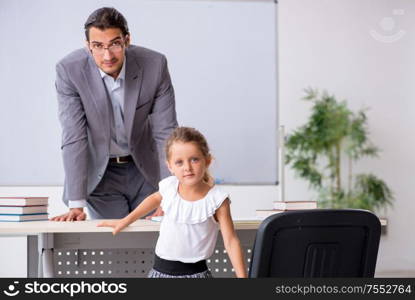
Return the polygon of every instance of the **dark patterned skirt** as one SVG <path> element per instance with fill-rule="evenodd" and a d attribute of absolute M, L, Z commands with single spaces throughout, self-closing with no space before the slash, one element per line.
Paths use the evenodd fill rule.
<path fill-rule="evenodd" d="M 185 263 L 177 261 L 166 260 L 155 255 L 155 261 L 153 267 L 148 274 L 148 278 L 213 278 L 211 273 L 207 267 L 206 260 L 202 260 L 194 263 Z"/>
<path fill-rule="evenodd" d="M 160 272 L 152 268 L 149 272 L 148 274 L 148 278 L 213 278 L 213 277 L 210 271 L 208 270 L 199 273 L 184 275 L 173 275 Z"/>

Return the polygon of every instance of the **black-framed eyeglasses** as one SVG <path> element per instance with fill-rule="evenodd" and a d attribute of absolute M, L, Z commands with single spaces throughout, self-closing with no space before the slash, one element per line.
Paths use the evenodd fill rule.
<path fill-rule="evenodd" d="M 121 52 L 125 45 L 123 40 L 117 40 L 112 42 L 106 47 L 102 43 L 98 43 L 94 42 L 90 43 L 92 52 L 97 55 L 103 55 L 105 51 L 106 50 L 107 50 L 113 53 L 117 53 Z"/>

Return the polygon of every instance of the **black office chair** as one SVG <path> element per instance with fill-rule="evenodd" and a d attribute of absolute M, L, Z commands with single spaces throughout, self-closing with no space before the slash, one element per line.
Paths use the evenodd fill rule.
<path fill-rule="evenodd" d="M 262 222 L 256 235 L 249 272 L 249 277 L 253 278 L 264 277 L 301 277 L 305 278 L 318 277 L 374 277 L 376 262 L 380 238 L 381 228 L 379 219 L 370 211 L 348 209 L 344 210 L 316 209 L 310 210 L 290 211 L 271 215 Z"/>

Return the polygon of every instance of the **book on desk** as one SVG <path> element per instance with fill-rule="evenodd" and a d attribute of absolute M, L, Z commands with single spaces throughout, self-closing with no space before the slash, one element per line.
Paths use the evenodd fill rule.
<path fill-rule="evenodd" d="M 15 222 L 34 221 L 43 221 L 48 220 L 48 214 L 0 214 L 0 222 Z"/>
<path fill-rule="evenodd" d="M 256 215 L 261 218 L 265 218 L 271 215 L 283 212 L 290 211 L 309 209 L 316 209 L 317 207 L 317 202 L 315 201 L 274 201 L 273 204 L 273 209 L 264 209 L 256 210 Z"/>
<path fill-rule="evenodd" d="M 14 222 L 33 221 L 48 220 L 48 197 L 0 197 L 0 222 Z"/>
<path fill-rule="evenodd" d="M 47 205 L 48 203 L 48 197 L 0 197 L 0 206 L 26 206 L 43 205 Z"/>

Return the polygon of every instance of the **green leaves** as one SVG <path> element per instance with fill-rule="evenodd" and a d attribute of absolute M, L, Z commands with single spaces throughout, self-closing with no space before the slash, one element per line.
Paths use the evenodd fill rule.
<path fill-rule="evenodd" d="M 367 118 L 363 109 L 353 116 L 353 117 L 350 123 L 348 138 L 348 145 L 346 150 L 348 155 L 355 160 L 360 158 L 364 156 L 372 156 L 374 157 L 378 155 L 379 149 L 372 145 L 368 137 L 369 133 L 367 127 Z"/>
<path fill-rule="evenodd" d="M 354 193 L 356 198 L 359 202 L 363 208 L 368 209 L 379 208 L 388 205 L 392 205 L 393 198 L 393 194 L 385 182 L 372 174 L 360 174 L 356 176 Z"/>
<path fill-rule="evenodd" d="M 306 124 L 295 130 L 286 140 L 286 163 L 291 165 L 297 175 L 309 182 L 311 188 L 316 189 L 319 193 L 319 200 L 322 207 L 342 208 L 351 207 L 356 208 L 373 209 L 392 204 L 393 196 L 385 182 L 370 174 L 357 176 L 353 190 L 345 191 L 342 186 L 342 176 L 345 172 L 341 169 L 343 156 L 350 160 L 348 179 L 352 178 L 351 167 L 352 163 L 365 156 L 372 157 L 378 156 L 379 149 L 370 142 L 365 110 L 361 110 L 355 113 L 348 108 L 346 100 L 339 102 L 336 98 L 325 91 L 321 93 L 316 89 L 308 88 L 304 99 L 313 103 L 310 116 Z"/>

